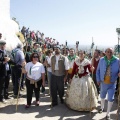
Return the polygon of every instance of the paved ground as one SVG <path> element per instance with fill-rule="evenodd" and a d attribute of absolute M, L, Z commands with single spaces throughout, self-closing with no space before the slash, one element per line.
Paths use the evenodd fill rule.
<path fill-rule="evenodd" d="M 48 87 L 46 87 L 46 91 L 45 94 L 41 94 L 40 102 L 40 106 L 35 106 L 34 102 L 35 98 L 33 96 L 33 103 L 31 107 L 27 110 L 24 108 L 26 103 L 26 100 L 25 91 L 22 92 L 23 95 L 22 98 L 19 99 L 19 104 L 17 113 L 16 111 L 16 99 L 11 99 L 10 98 L 6 104 L 0 103 L 0 120 L 38 120 L 36 119 L 45 120 L 104 120 L 105 114 L 105 113 L 100 114 L 96 112 L 98 111 L 96 110 L 92 111 L 91 118 L 89 112 L 81 112 L 75 111 L 70 109 L 64 104 L 59 103 L 59 105 L 53 108 L 50 108 L 50 98 L 48 94 Z M 117 105 L 117 101 L 115 100 L 111 114 L 111 118 L 114 120 L 116 120 Z M 12 98 L 12 94 L 10 91 L 11 97 Z M 105 111 L 106 109 L 107 105 L 106 107 L 105 105 Z M 120 114 L 119 116 L 119 120 L 120 120 Z M 99 109 L 99 105 L 98 103 L 98 107 Z"/>

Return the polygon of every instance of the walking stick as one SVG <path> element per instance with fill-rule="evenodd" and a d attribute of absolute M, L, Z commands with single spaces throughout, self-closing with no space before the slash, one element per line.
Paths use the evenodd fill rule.
<path fill-rule="evenodd" d="M 22 73 L 21 71 L 20 81 L 19 82 L 19 86 L 17 98 L 16 107 L 16 113 L 18 109 L 18 100 L 20 92 L 20 87 L 22 79 Z M 28 44 L 27 44 L 25 52 L 25 56 L 26 58 L 27 47 L 28 49 Z"/>

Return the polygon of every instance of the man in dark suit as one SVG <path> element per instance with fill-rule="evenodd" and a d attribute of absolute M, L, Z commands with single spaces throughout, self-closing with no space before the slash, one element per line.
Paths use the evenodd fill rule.
<path fill-rule="evenodd" d="M 4 40 L 0 40 L 0 102 L 5 102 L 3 94 L 4 85 L 5 83 L 5 79 L 7 72 L 6 67 L 6 63 L 11 59 L 9 57 L 5 56 L 5 51 L 4 53 L 5 49 L 6 43 Z"/>

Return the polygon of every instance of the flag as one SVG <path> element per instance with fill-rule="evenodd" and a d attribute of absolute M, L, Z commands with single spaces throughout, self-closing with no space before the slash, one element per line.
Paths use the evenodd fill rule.
<path fill-rule="evenodd" d="M 120 53 L 120 45 L 115 45 L 114 51 Z"/>
<path fill-rule="evenodd" d="M 92 50 L 94 46 L 94 42 L 92 42 L 91 47 Z"/>

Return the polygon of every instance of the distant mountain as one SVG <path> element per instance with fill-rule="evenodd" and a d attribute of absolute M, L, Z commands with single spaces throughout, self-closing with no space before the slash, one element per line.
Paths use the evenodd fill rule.
<path fill-rule="evenodd" d="M 102 45 L 98 46 L 94 46 L 93 49 L 97 49 L 96 48 L 101 50 L 105 50 L 106 48 L 110 47 L 114 48 L 115 46 L 116 45 L 111 46 L 105 45 Z M 90 50 L 91 49 L 91 45 L 79 45 L 78 49 L 79 47 L 79 51 L 80 49 L 83 50 Z M 77 45 L 68 45 L 69 48 L 74 48 L 75 50 L 76 46 Z"/>
<path fill-rule="evenodd" d="M 105 51 L 106 48 L 110 47 L 114 48 L 115 46 L 116 45 L 111 46 L 105 45 L 98 45 L 100 46 L 95 46 L 94 45 L 93 50 L 98 49 L 102 51 Z M 89 52 L 93 51 L 91 49 L 91 45 L 79 45 L 78 49 L 80 50 L 84 50 L 88 52 Z M 73 48 L 76 49 L 76 45 L 68 45 L 69 48 Z"/>

